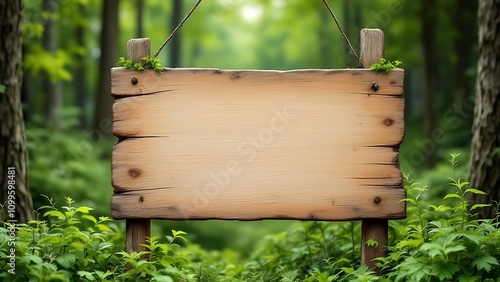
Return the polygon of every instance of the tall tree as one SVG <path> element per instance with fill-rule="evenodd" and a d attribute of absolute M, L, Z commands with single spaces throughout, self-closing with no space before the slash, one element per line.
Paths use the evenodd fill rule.
<path fill-rule="evenodd" d="M 170 41 L 170 48 L 171 46 L 170 53 L 170 67 L 175 68 L 180 66 L 181 58 L 181 34 L 182 30 L 179 30 L 175 37 Z M 182 6 L 182 0 L 173 0 L 172 6 L 173 4 L 172 15 L 170 25 L 172 30 L 174 30 L 181 20 Z"/>
<path fill-rule="evenodd" d="M 110 94 L 111 90 L 110 79 L 110 70 L 116 63 L 118 58 L 117 53 L 118 49 L 119 29 L 118 21 L 119 9 L 119 0 L 102 0 L 102 23 L 100 40 L 101 54 L 99 65 L 98 80 L 98 87 L 95 108 L 95 112 L 93 126 L 94 130 L 94 138 L 99 137 L 97 134 L 106 136 L 111 134 L 111 108 L 113 99 Z"/>
<path fill-rule="evenodd" d="M 60 84 L 50 77 L 49 73 L 45 73 L 43 78 L 42 89 L 46 98 L 44 104 L 44 114 L 47 120 L 49 120 L 57 129 L 60 123 L 59 112 L 62 107 L 62 101 Z M 42 10 L 46 12 L 48 16 L 47 17 L 44 24 L 44 30 L 42 40 L 42 44 L 45 50 L 54 56 L 57 48 L 56 29 L 55 21 L 53 17 L 57 9 L 58 3 L 56 0 L 42 0 Z"/>
<path fill-rule="evenodd" d="M 86 59 L 85 52 L 78 52 L 75 56 L 75 65 L 73 83 L 75 94 L 76 95 L 75 102 L 76 107 L 81 110 L 79 121 L 79 127 L 82 129 L 87 127 L 87 120 L 86 111 L 85 111 L 88 99 L 87 94 Z M 85 46 L 85 26 L 82 22 L 78 22 L 77 26 L 75 28 L 75 36 L 76 42 L 79 47 Z M 84 4 L 78 2 L 78 9 L 82 14 L 86 15 L 86 8 Z"/>
<path fill-rule="evenodd" d="M 470 171 L 470 182 L 473 187 L 481 189 L 486 192 L 487 196 L 474 195 L 473 201 L 477 203 L 487 202 L 492 204 L 500 202 L 500 78 L 500 0 L 480 0 L 478 10 L 479 44 L 478 70 L 476 82 L 476 95 L 473 126 L 472 151 Z M 485 218 L 494 218 L 495 206 L 491 208 L 480 211 L 480 215 Z"/>
<path fill-rule="evenodd" d="M 137 12 L 136 20 L 137 28 L 136 33 L 136 37 L 138 38 L 142 38 L 144 35 L 144 0 L 136 0 L 136 14 Z"/>
<path fill-rule="evenodd" d="M 0 204 L 4 205 L 4 215 L 8 207 L 5 203 L 9 200 L 8 196 L 15 195 L 15 218 L 6 219 L 15 219 L 19 222 L 25 222 L 33 217 L 33 207 L 31 195 L 28 187 L 26 138 L 21 103 L 22 65 L 22 49 L 21 22 L 23 6 L 23 0 L 0 0 L 0 84 L 4 93 L 0 93 L 0 169 L 1 173 L 0 180 Z M 10 191 L 16 191 L 13 195 Z"/>
<path fill-rule="evenodd" d="M 438 63 L 436 42 L 437 4 L 436 0 L 421 1 L 421 9 L 420 13 L 422 17 L 422 22 L 421 37 L 423 56 L 423 118 L 424 132 L 427 142 L 433 142 L 434 131 L 435 131 L 437 124 L 436 112 L 437 90 Z M 433 144 L 426 147 L 426 158 L 425 163 L 426 167 L 431 167 L 435 165 L 436 161 L 436 150 L 437 144 Z"/>
<path fill-rule="evenodd" d="M 457 61 L 455 66 L 456 74 L 454 78 L 455 93 L 454 94 L 456 102 L 461 103 L 467 98 L 472 96 L 473 81 L 468 75 L 469 70 L 473 63 L 474 56 L 470 54 L 474 54 L 475 46 L 474 44 L 477 28 L 476 24 L 477 20 L 476 16 L 477 12 L 477 1 L 463 0 L 456 0 L 453 22 L 458 32 L 453 42 L 454 48 L 454 52 L 457 57 Z"/>

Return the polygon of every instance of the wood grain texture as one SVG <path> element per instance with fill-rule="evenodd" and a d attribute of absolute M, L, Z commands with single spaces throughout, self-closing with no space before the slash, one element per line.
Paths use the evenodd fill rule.
<path fill-rule="evenodd" d="M 269 87 L 274 88 L 281 87 L 288 92 L 308 92 L 313 86 L 316 90 L 332 94 L 339 93 L 352 94 L 401 96 L 403 92 L 403 81 L 404 71 L 400 68 L 387 74 L 374 72 L 367 69 L 314 70 L 271 71 L 255 70 L 231 70 L 209 69 L 164 69 L 162 73 L 149 70 L 140 72 L 123 68 L 112 68 L 111 73 L 111 94 L 115 96 L 134 96 L 176 91 L 180 91 L 189 85 L 189 90 L 198 90 L 204 93 L 223 90 L 225 86 L 230 85 L 232 90 L 236 89 L 239 91 L 231 93 L 236 96 L 242 91 L 248 92 L 257 90 L 257 92 L 268 91 Z M 370 88 L 375 81 L 379 86 L 379 91 L 374 91 Z M 130 83 L 135 76 L 137 84 Z"/>
<path fill-rule="evenodd" d="M 210 219 L 242 219 L 284 218 L 328 220 L 343 220 L 367 218 L 401 218 L 405 216 L 405 205 L 399 202 L 406 195 L 401 186 L 401 173 L 398 166 L 398 149 L 404 133 L 402 86 L 404 73 L 400 69 L 387 74 L 379 74 L 366 70 L 246 71 L 224 71 L 208 69 L 169 69 L 161 74 L 150 71 L 138 72 L 118 68 L 112 70 L 112 92 L 116 99 L 113 108 L 113 133 L 122 139 L 114 148 L 112 174 L 115 195 L 112 199 L 112 216 L 117 218 Z M 379 85 L 378 91 L 372 89 L 373 82 Z M 137 84 L 131 84 L 131 78 L 136 78 Z"/>

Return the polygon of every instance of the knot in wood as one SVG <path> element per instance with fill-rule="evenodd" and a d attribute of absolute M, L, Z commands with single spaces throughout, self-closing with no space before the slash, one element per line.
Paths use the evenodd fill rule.
<path fill-rule="evenodd" d="M 128 175 L 133 178 L 136 178 L 140 176 L 141 172 L 141 170 L 136 168 L 133 168 L 128 171 Z"/>
<path fill-rule="evenodd" d="M 144 197 L 142 196 L 139 197 L 139 202 L 142 202 L 140 203 L 144 202 Z"/>
<path fill-rule="evenodd" d="M 383 125 L 389 126 L 393 125 L 394 121 L 394 120 L 390 118 L 385 118 L 387 119 L 384 119 L 383 123 L 385 124 Z"/>

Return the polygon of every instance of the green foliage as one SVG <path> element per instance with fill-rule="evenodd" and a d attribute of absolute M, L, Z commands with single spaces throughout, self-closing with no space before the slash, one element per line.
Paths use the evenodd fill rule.
<path fill-rule="evenodd" d="M 67 52 L 63 50 L 57 50 L 54 55 L 39 46 L 34 46 L 31 51 L 31 52 L 25 55 L 23 63 L 23 67 L 29 70 L 32 75 L 38 75 L 41 73 L 46 73 L 52 82 L 63 80 L 71 80 L 72 77 L 70 72 L 68 71 L 68 67 L 71 63 L 71 58 Z"/>
<path fill-rule="evenodd" d="M 96 218 L 89 213 L 92 209 L 86 206 L 74 207 L 72 198 L 67 198 L 65 206 L 57 210 L 50 199 L 49 205 L 40 207 L 38 211 L 45 211 L 43 220 L 32 220 L 26 224 L 15 225 L 16 233 L 15 248 L 16 260 L 15 275 L 4 271 L 0 276 L 2 281 L 78 281 L 81 271 L 90 270 L 91 276 L 98 277 L 99 270 L 106 270 L 115 271 L 121 267 L 121 258 L 115 254 L 123 248 L 123 235 L 115 232 L 116 226 L 110 222 L 110 218 L 104 217 Z M 6 228 L 0 228 L 0 264 L 3 269 L 11 269 L 6 265 L 7 259 L 9 238 Z M 82 221 L 90 223 L 90 227 L 83 229 L 79 227 Z M 88 279 L 87 281 L 96 281 L 96 279 Z M 4 226 L 9 227 L 8 222 Z"/>
<path fill-rule="evenodd" d="M 402 63 L 401 61 L 397 60 L 391 62 L 391 61 L 384 59 L 386 58 L 381 58 L 378 63 L 375 63 L 370 66 L 370 70 L 372 70 L 378 72 L 389 72 L 399 67 Z"/>
<path fill-rule="evenodd" d="M 6 86 L 2 84 L 0 84 L 0 94 L 4 94 L 6 90 Z"/>
<path fill-rule="evenodd" d="M 39 195 L 49 193 L 57 205 L 65 202 L 64 196 L 68 196 L 77 199 L 79 203 L 97 208 L 96 213 L 103 215 L 109 215 L 109 200 L 113 191 L 110 181 L 110 153 L 112 149 L 112 141 L 103 139 L 99 132 L 87 130 L 75 131 L 67 129 L 79 121 L 74 113 L 63 113 L 62 128 L 58 130 L 47 128 L 42 119 L 36 122 L 28 123 L 26 127 L 27 143 L 30 171 L 28 175 L 32 195 L 35 206 L 42 206 L 46 200 Z"/>
<path fill-rule="evenodd" d="M 120 57 L 118 61 L 118 65 L 120 65 L 128 69 L 134 69 L 138 71 L 141 71 L 145 69 L 152 69 L 156 71 L 161 72 L 163 71 L 163 67 L 160 62 L 161 61 L 157 58 L 152 58 L 148 56 L 142 58 L 140 62 L 135 63 L 130 60 L 125 59 L 124 57 Z"/>
<path fill-rule="evenodd" d="M 393 243 L 388 249 L 390 254 L 384 258 L 379 258 L 379 264 L 387 273 L 387 277 L 393 281 L 488 281 L 488 279 L 500 277 L 500 269 L 498 261 L 500 257 L 500 232 L 499 223 L 493 220 L 481 220 L 474 217 L 475 210 L 488 205 L 482 204 L 469 205 L 468 197 L 473 194 L 485 194 L 480 190 L 468 187 L 468 183 L 459 178 L 449 178 L 452 189 L 443 199 L 443 204 L 434 205 L 424 201 L 425 195 L 429 189 L 425 186 L 421 186 L 411 181 L 407 177 L 405 187 L 409 196 L 405 200 L 408 205 L 408 217 L 406 221 L 393 225 L 392 230 Z M 457 166 L 457 155 L 452 155 L 450 161 L 453 167 Z"/>

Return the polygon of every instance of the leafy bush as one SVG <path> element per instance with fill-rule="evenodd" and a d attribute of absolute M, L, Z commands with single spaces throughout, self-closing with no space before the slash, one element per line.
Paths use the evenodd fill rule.
<path fill-rule="evenodd" d="M 488 206 L 484 204 L 476 204 L 471 206 L 467 199 L 470 194 L 485 194 L 477 189 L 468 187 L 469 183 L 461 179 L 449 178 L 453 190 L 442 199 L 452 202 L 447 205 L 433 205 L 422 200 L 422 196 L 427 192 L 428 188 L 420 186 L 407 179 L 406 186 L 408 196 L 405 201 L 409 203 L 407 220 L 393 225 L 392 231 L 394 243 L 388 248 L 389 254 L 384 258 L 379 258 L 380 266 L 388 272 L 387 277 L 394 281 L 499 281 L 500 273 L 499 261 L 500 257 L 500 232 L 498 220 L 476 220 L 474 212 L 479 208 Z M 452 155 L 451 162 L 453 168 L 457 166 L 456 155 Z"/>
<path fill-rule="evenodd" d="M 382 275 L 377 275 L 366 267 L 360 265 L 360 224 L 356 222 L 333 223 L 317 222 L 306 222 L 295 224 L 285 232 L 267 236 L 262 239 L 248 258 L 242 259 L 238 253 L 229 250 L 209 252 L 187 241 L 185 232 L 173 230 L 171 236 L 150 239 L 144 252 L 127 254 L 124 250 L 124 232 L 118 228 L 115 222 L 106 217 L 96 218 L 90 214 L 91 208 L 85 206 L 75 207 L 72 199 L 67 198 L 65 206 L 57 210 L 52 201 L 38 210 L 44 210 L 43 220 L 33 220 L 27 224 L 17 225 L 15 275 L 5 272 L 0 275 L 2 281 L 329 281 L 500 281 L 500 231 L 498 219 L 481 220 L 474 217 L 475 211 L 486 205 L 482 204 L 471 205 L 466 198 L 471 194 L 483 194 L 480 190 L 468 187 L 468 183 L 460 178 L 449 178 L 451 190 L 440 205 L 435 205 L 424 200 L 429 187 L 419 185 L 406 178 L 408 219 L 390 222 L 388 255 L 377 259 L 377 264 L 382 271 Z M 10 253 L 9 238 L 11 225 L 4 223 L 5 228 L 0 228 L 0 267 L 8 270 L 7 260 Z M 457 167 L 456 154 L 451 158 L 452 168 Z M 151 261 L 144 260 L 143 255 L 150 255 Z"/>
<path fill-rule="evenodd" d="M 109 201 L 113 190 L 110 183 L 111 175 L 110 170 L 112 141 L 103 139 L 99 141 L 93 141 L 90 131 L 83 130 L 78 132 L 69 129 L 77 120 L 74 113 L 66 113 L 61 131 L 49 129 L 45 126 L 43 120 L 28 124 L 26 129 L 27 139 L 27 146 L 29 154 L 29 183 L 35 207 L 43 205 L 45 200 L 42 194 L 49 193 L 57 204 L 65 203 L 65 195 L 77 199 L 78 203 L 96 208 L 99 215 L 110 215 L 110 206 Z"/>

